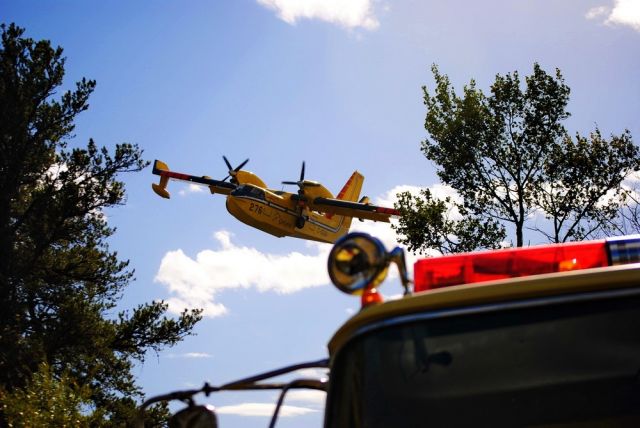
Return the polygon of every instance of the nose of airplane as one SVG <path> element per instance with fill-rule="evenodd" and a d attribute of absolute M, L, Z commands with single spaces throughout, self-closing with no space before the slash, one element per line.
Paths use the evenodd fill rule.
<path fill-rule="evenodd" d="M 237 199 L 234 198 L 232 194 L 230 194 L 226 199 L 226 208 L 229 213 L 233 214 L 237 213 L 240 209 L 237 202 Z"/>

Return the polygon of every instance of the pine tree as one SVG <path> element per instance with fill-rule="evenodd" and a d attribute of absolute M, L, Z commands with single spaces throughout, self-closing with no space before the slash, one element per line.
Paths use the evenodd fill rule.
<path fill-rule="evenodd" d="M 133 270 L 108 247 L 108 239 L 115 231 L 106 220 L 103 210 L 125 204 L 125 189 L 120 174 L 141 171 L 147 164 L 138 145 L 118 144 L 112 152 L 90 140 L 85 147 L 70 147 L 76 116 L 88 108 L 88 99 L 95 87 L 95 81 L 83 79 L 71 90 L 56 98 L 56 90 L 62 85 L 65 61 L 62 48 L 53 48 L 48 40 L 37 41 L 24 37 L 24 30 L 12 24 L 3 26 L 0 59 L 0 387 L 6 391 L 25 387 L 43 362 L 58 379 L 63 374 L 88 390 L 93 409 L 104 416 L 105 424 L 118 424 L 130 420 L 142 394 L 132 374 L 133 363 L 144 360 L 146 353 L 174 345 L 190 333 L 201 316 L 198 310 L 184 312 L 177 318 L 166 317 L 167 306 L 162 302 L 152 302 L 121 313 L 115 318 L 111 315 L 126 286 L 133 280 Z"/>

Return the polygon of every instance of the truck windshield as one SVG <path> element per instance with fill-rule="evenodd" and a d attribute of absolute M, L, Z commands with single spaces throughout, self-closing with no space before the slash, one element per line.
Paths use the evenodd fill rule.
<path fill-rule="evenodd" d="M 357 336 L 339 351 L 333 362 L 326 413 L 326 427 L 546 426 L 640 426 L 640 296 L 559 303 L 522 308 L 494 310 L 454 316 L 428 317 L 423 314 L 404 316 L 402 320 L 385 320 L 384 325 Z"/>

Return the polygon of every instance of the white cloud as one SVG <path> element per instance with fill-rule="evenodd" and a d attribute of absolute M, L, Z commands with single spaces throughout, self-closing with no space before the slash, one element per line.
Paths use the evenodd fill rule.
<path fill-rule="evenodd" d="M 195 258 L 191 258 L 180 249 L 166 253 L 154 280 L 166 285 L 173 297 L 167 299 L 171 312 L 180 312 L 185 308 L 204 308 L 204 315 L 211 317 L 223 315 L 228 311 L 223 305 L 215 301 L 216 295 L 220 290 L 238 288 L 254 288 L 261 292 L 271 291 L 279 293 L 292 293 L 305 288 L 319 286 L 330 283 L 326 269 L 326 259 L 331 248 L 329 245 L 315 244 L 311 247 L 315 254 L 307 255 L 297 252 L 281 255 L 263 253 L 255 248 L 235 245 L 231 239 L 231 234 L 226 231 L 219 231 L 214 234 L 221 248 L 217 250 L 204 250 L 198 253 Z"/>
<path fill-rule="evenodd" d="M 613 24 L 628 25 L 640 32 L 640 0 L 616 0 L 615 5 L 606 23 Z"/>
<path fill-rule="evenodd" d="M 308 368 L 304 369 L 300 369 L 295 371 L 296 377 L 307 378 L 314 378 L 319 379 L 328 377 L 328 369 L 318 368 Z"/>
<path fill-rule="evenodd" d="M 394 187 L 383 195 L 376 198 L 376 204 L 384 206 L 392 207 L 397 200 L 397 194 L 403 192 L 407 191 L 416 196 L 420 194 L 420 190 L 428 186 L 400 185 Z M 433 197 L 437 199 L 444 199 L 449 196 L 455 202 L 462 202 L 461 198 L 453 188 L 449 186 L 441 184 L 436 184 L 429 187 Z"/>
<path fill-rule="evenodd" d="M 303 403 L 310 406 L 321 408 L 324 406 L 326 398 L 326 392 L 323 391 L 308 389 L 309 390 L 297 389 L 295 390 L 290 390 L 286 395 L 286 401 L 288 402 Z"/>
<path fill-rule="evenodd" d="M 615 26 L 618 25 L 629 26 L 638 31 L 640 31 L 640 0 L 615 0 L 612 8 L 605 6 L 600 6 L 590 9 L 585 15 L 587 19 L 600 19 L 604 18 L 603 23 L 607 25 Z"/>
<path fill-rule="evenodd" d="M 608 7 L 604 6 L 597 6 L 599 7 L 595 7 L 588 10 L 585 16 L 588 19 L 595 19 L 601 17 L 602 17 L 608 14 L 610 10 Z"/>
<path fill-rule="evenodd" d="M 189 353 L 176 354 L 172 353 L 168 355 L 167 356 L 167 357 L 172 359 L 179 358 L 198 359 L 207 358 L 212 358 L 212 355 L 207 353 L 197 352 L 187 352 Z"/>
<path fill-rule="evenodd" d="M 201 185 L 190 183 L 185 189 L 184 187 L 180 190 L 178 191 L 179 195 L 184 196 L 191 193 L 200 193 L 204 192 L 205 187 Z"/>
<path fill-rule="evenodd" d="M 241 404 L 216 407 L 216 413 L 221 414 L 226 414 L 246 416 L 272 417 L 275 407 L 275 403 L 243 403 Z M 290 417 L 303 415 L 316 412 L 319 410 L 302 407 L 282 405 L 279 412 L 279 417 Z"/>
<path fill-rule="evenodd" d="M 349 29 L 361 27 L 368 30 L 373 30 L 379 27 L 379 23 L 373 12 L 372 0 L 258 0 L 259 4 L 276 11 L 279 18 L 288 23 L 293 25 L 300 19 L 317 19 L 342 26 Z"/>

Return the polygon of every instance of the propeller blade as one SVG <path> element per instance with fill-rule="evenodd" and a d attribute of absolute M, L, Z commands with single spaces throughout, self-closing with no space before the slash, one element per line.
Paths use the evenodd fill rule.
<path fill-rule="evenodd" d="M 234 172 L 238 172 L 242 167 L 248 163 L 249 159 L 248 157 L 247 159 L 234 169 Z"/>
<path fill-rule="evenodd" d="M 233 168 L 229 161 L 226 157 L 226 156 L 223 155 L 223 158 L 227 166 L 229 171 L 233 170 Z"/>
<path fill-rule="evenodd" d="M 250 158 L 248 158 L 235 168 L 233 168 L 229 160 L 223 154 L 223 159 L 228 169 L 228 175 L 221 181 L 226 181 L 230 176 L 231 178 L 231 182 L 235 184 L 237 184 L 237 182 L 235 178 L 236 177 L 236 173 L 240 171 L 242 167 L 248 163 L 249 159 Z"/>
<path fill-rule="evenodd" d="M 299 181 L 282 181 L 282 184 L 287 185 L 296 185 L 300 188 L 299 189 L 298 193 L 302 195 L 303 194 L 303 190 L 305 186 L 316 186 L 320 185 L 314 182 L 308 182 L 304 180 L 305 172 L 305 161 L 303 161 L 302 164 L 300 177 Z"/>

